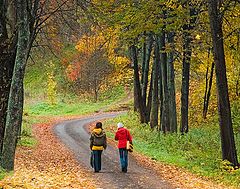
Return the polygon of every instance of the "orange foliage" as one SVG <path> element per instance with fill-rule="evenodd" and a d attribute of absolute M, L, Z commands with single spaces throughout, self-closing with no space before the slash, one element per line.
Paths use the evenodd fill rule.
<path fill-rule="evenodd" d="M 76 81 L 78 78 L 81 71 L 81 66 L 83 63 L 84 62 L 77 61 L 72 64 L 69 64 L 66 69 L 66 74 L 69 80 L 72 81 Z"/>

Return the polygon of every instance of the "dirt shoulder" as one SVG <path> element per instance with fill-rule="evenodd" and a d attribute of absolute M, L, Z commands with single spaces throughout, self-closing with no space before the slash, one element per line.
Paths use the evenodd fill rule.
<path fill-rule="evenodd" d="M 44 123 L 37 124 L 33 126 L 33 134 L 36 138 L 38 142 L 37 146 L 34 148 L 18 147 L 17 149 L 15 161 L 15 170 L 13 175 L 5 178 L 4 180 L 0 181 L 0 188 L 8 189 L 9 188 L 17 188 L 30 189 L 37 188 L 35 189 L 46 188 L 62 189 L 65 188 L 86 188 L 91 189 L 96 188 L 92 179 L 88 172 L 81 167 L 70 150 L 67 149 L 56 137 L 53 133 L 52 130 L 55 124 L 64 120 L 69 119 L 78 118 L 76 117 L 56 117 L 52 119 L 46 118 L 46 122 Z"/>

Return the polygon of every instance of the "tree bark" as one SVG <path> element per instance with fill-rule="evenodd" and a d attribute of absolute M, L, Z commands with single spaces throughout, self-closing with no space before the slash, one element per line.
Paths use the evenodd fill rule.
<path fill-rule="evenodd" d="M 168 82 L 169 100 L 169 108 L 170 126 L 170 131 L 173 132 L 177 132 L 177 120 L 176 103 L 175 85 L 175 81 L 174 64 L 174 51 L 173 47 L 174 39 L 174 32 L 173 34 L 172 32 L 168 34 L 168 42 L 170 43 L 171 47 L 171 52 L 168 53 L 168 72 L 167 70 L 168 78 Z"/>
<path fill-rule="evenodd" d="M 149 89 L 148 94 L 148 99 L 146 109 L 146 123 L 149 123 L 150 121 L 150 115 L 152 103 L 152 95 L 153 81 L 153 75 L 151 72 L 151 77 Z"/>
<path fill-rule="evenodd" d="M 190 5 L 190 23 L 183 26 L 183 59 L 182 78 L 181 98 L 181 115 L 180 128 L 180 132 L 183 134 L 188 132 L 189 128 L 188 122 L 189 96 L 189 82 L 190 68 L 191 56 L 192 52 L 191 41 L 192 43 L 191 33 L 190 33 L 193 28 L 194 28 L 195 24 L 197 18 L 196 17 L 197 13 L 194 7 Z"/>
<path fill-rule="evenodd" d="M 150 127 L 153 128 L 157 126 L 158 124 L 158 111 L 159 107 L 158 92 L 158 76 L 159 70 L 158 66 L 160 62 L 159 48 L 158 43 L 155 43 L 154 54 L 154 60 L 152 68 L 152 101 L 150 119 Z"/>
<path fill-rule="evenodd" d="M 165 33 L 162 29 L 162 32 L 159 38 L 160 57 L 161 67 L 161 71 L 162 89 L 162 96 L 163 100 L 162 109 L 162 118 L 161 122 L 162 126 L 164 132 L 169 131 L 170 131 L 170 127 L 169 108 L 169 96 L 167 76 L 167 54 L 165 51 L 166 40 Z"/>
<path fill-rule="evenodd" d="M 1 57 L 2 53 L 0 53 L 1 58 L 0 59 L 0 76 L 1 74 L 0 81 L 0 124 L 0 155 L 1 155 L 5 128 L 6 117 L 7 115 L 7 110 L 9 95 L 10 88 L 13 71 L 14 64 L 15 52 L 16 51 L 12 50 L 14 52 L 8 53 L 5 54 L 7 55 L 2 56 Z"/>
<path fill-rule="evenodd" d="M 17 18 L 19 26 L 18 29 L 18 44 L 15 64 L 13 74 L 11 85 L 8 105 L 8 109 L 6 121 L 5 132 L 3 146 L 1 164 L 3 168 L 9 171 L 14 169 L 14 162 L 17 139 L 19 128 L 21 124 L 20 122 L 21 120 L 23 108 L 23 96 L 22 98 L 23 90 L 23 81 L 26 63 L 27 59 L 29 36 L 29 31 L 27 11 L 27 2 L 24 0 L 17 0 L 17 8 L 18 18 Z"/>
<path fill-rule="evenodd" d="M 142 96 L 141 92 L 141 88 L 139 76 L 138 62 L 137 55 L 137 51 L 136 46 L 132 45 L 130 48 L 131 56 L 134 67 L 134 102 L 137 103 L 138 109 L 139 107 L 140 119 L 141 123 L 146 123 L 145 110 L 143 104 Z"/>
<path fill-rule="evenodd" d="M 206 77 L 206 89 L 204 100 L 204 106 L 203 113 L 203 117 L 205 120 L 207 115 L 210 98 L 212 85 L 213 76 L 214 68 L 214 63 L 212 63 L 210 75 L 209 82 L 207 82 L 208 80 Z M 207 77 L 209 76 L 205 76 Z"/>
<path fill-rule="evenodd" d="M 145 58 L 145 63 L 143 68 L 141 69 L 143 69 L 142 80 L 142 94 L 143 102 L 144 106 L 146 106 L 147 92 L 148 83 L 149 67 L 150 60 L 152 49 L 153 41 L 151 32 L 149 35 L 148 33 L 148 36 L 146 44 L 146 55 L 144 56 Z"/>
<path fill-rule="evenodd" d="M 6 118 L 7 113 L 7 109 L 9 94 L 13 70 L 15 61 L 16 49 L 16 44 L 15 25 L 14 27 L 15 21 L 15 13 L 13 8 L 10 9 L 9 6 L 10 6 L 15 6 L 13 2 L 9 5 L 5 2 L 7 1 L 0 0 L 0 158 L 2 153 L 2 148 L 4 135 Z M 11 26 L 8 31 L 6 23 L 8 21 L 12 21 Z M 8 9 L 13 11 L 9 13 Z"/>
<path fill-rule="evenodd" d="M 182 78 L 181 99 L 181 114 L 180 131 L 182 134 L 188 132 L 188 116 L 189 92 L 189 82 L 190 68 L 191 52 L 192 54 L 191 49 L 190 44 L 191 46 L 191 40 L 190 33 L 187 32 L 189 31 L 185 31 L 183 35 L 184 44 L 183 45 L 183 51 L 184 49 L 183 55 L 183 59 Z"/>
<path fill-rule="evenodd" d="M 220 129 L 221 140 L 222 154 L 222 159 L 231 162 L 234 166 L 238 166 L 238 162 L 236 150 L 232 125 L 231 112 L 228 91 L 228 85 L 226 73 L 226 67 L 224 49 L 223 35 L 222 26 L 222 19 L 223 15 L 220 14 L 221 5 L 218 0 L 209 0 L 208 10 L 211 30 L 212 39 L 213 47 L 213 52 L 215 65 L 216 79 L 217 88 L 218 106 L 219 121 Z"/>

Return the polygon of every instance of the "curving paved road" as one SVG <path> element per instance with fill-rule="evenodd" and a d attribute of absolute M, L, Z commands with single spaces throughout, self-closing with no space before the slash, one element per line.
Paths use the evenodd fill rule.
<path fill-rule="evenodd" d="M 154 174 L 154 171 L 143 167 L 137 163 L 135 159 L 130 155 L 129 160 L 129 164 L 128 173 L 123 173 L 120 171 L 119 164 L 118 150 L 114 147 L 108 145 L 107 150 L 104 151 L 102 155 L 102 172 L 93 174 L 98 179 L 97 187 L 107 189 L 166 189 L 173 189 L 173 187 L 168 183 Z M 90 171 L 92 171 L 89 162 L 90 153 L 89 144 L 89 134 L 86 128 L 89 123 L 99 120 L 103 119 L 116 117 L 120 113 L 107 113 L 75 120 L 66 121 L 56 125 L 54 128 L 54 132 L 67 147 L 73 151 L 79 163 Z"/>

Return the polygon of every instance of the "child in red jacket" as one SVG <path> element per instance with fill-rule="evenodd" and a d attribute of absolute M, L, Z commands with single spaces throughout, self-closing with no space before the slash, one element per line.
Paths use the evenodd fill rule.
<path fill-rule="evenodd" d="M 118 142 L 118 146 L 119 150 L 120 160 L 122 171 L 122 172 L 126 173 L 127 172 L 128 162 L 128 152 L 126 148 L 127 144 L 127 140 L 128 141 L 132 144 L 132 136 L 131 136 L 129 131 L 126 129 L 122 123 L 117 123 L 118 129 L 115 135 L 115 140 L 119 141 Z"/>

